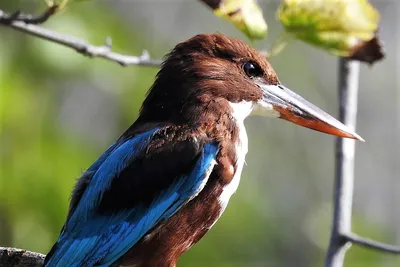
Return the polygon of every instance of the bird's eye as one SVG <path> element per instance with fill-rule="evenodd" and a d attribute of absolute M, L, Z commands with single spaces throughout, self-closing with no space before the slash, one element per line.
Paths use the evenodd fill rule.
<path fill-rule="evenodd" d="M 247 61 L 249 62 L 244 63 L 243 68 L 244 71 L 248 77 L 253 78 L 262 76 L 263 73 L 261 67 L 257 64 L 253 62 Z"/>

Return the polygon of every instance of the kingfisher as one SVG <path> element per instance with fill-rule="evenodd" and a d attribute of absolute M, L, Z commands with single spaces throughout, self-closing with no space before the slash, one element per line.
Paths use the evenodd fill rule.
<path fill-rule="evenodd" d="M 200 240 L 216 222 L 224 211 L 231 196 L 238 187 L 248 147 L 248 140 L 243 120 L 252 114 L 283 119 L 311 129 L 341 137 L 363 140 L 360 136 L 337 120 L 281 84 L 275 72 L 265 57 L 242 41 L 219 34 L 200 34 L 175 46 L 165 59 L 144 101 L 137 119 L 83 174 L 74 187 L 66 220 L 58 239 L 45 259 L 45 266 L 102 266 L 175 267 L 180 256 Z"/>

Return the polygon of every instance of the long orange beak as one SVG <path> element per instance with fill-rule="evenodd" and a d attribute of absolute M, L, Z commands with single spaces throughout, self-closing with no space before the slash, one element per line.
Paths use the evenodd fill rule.
<path fill-rule="evenodd" d="M 294 123 L 317 131 L 341 137 L 350 138 L 362 141 L 365 141 L 360 136 L 336 119 L 319 108 L 287 88 L 280 84 L 274 85 L 270 85 L 260 82 L 256 82 L 263 92 L 263 99 L 259 106 L 263 109 L 269 109 L 268 113 Z M 256 112 L 259 113 L 266 113 L 265 112 Z"/>

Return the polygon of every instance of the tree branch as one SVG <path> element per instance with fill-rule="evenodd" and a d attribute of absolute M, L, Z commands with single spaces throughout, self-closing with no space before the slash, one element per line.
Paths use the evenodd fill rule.
<path fill-rule="evenodd" d="M 330 242 L 326 257 L 325 264 L 326 267 L 342 267 L 346 251 L 353 244 L 383 252 L 395 254 L 400 254 L 400 247 L 371 240 L 357 235 L 351 232 L 352 206 L 354 179 L 355 140 L 351 139 L 337 138 L 336 147 L 336 173 L 334 189 L 334 207 L 333 222 Z M 340 57 L 339 62 L 339 119 L 351 129 L 355 130 L 356 122 L 360 64 L 361 63 Z"/>
<path fill-rule="evenodd" d="M 34 16 L 30 14 L 25 14 L 20 11 L 17 11 L 11 14 L 7 14 L 0 10 L 0 24 L 4 24 L 6 25 L 16 21 L 24 22 L 28 24 L 40 24 L 46 22 L 50 17 L 56 13 L 59 7 L 59 5 L 58 4 L 54 4 L 46 9 L 42 14 L 38 16 Z"/>
<path fill-rule="evenodd" d="M 0 262 L 2 267 L 39 267 L 43 266 L 45 255 L 38 253 L 32 252 L 25 250 L 13 248 L 0 247 Z"/>
<path fill-rule="evenodd" d="M 400 246 L 392 245 L 375 241 L 370 239 L 359 236 L 353 233 L 348 233 L 350 234 L 346 234 L 341 238 L 343 238 L 352 243 L 363 247 L 387 253 L 396 254 L 400 254 Z"/>
<path fill-rule="evenodd" d="M 334 207 L 333 222 L 330 242 L 326 258 L 325 267 L 341 267 L 343 264 L 345 252 L 351 245 L 350 241 L 343 238 L 344 234 L 351 232 L 352 205 L 354 181 L 354 168 L 355 140 L 342 138 L 338 137 L 336 141 L 336 170 L 334 190 Z M 360 63 L 343 58 L 339 58 L 339 67 L 339 119 L 351 129 L 355 130 L 357 110 L 357 100 Z"/>
<path fill-rule="evenodd" d="M 159 67 L 162 61 L 155 59 L 151 59 L 148 52 L 145 51 L 139 56 L 124 55 L 111 51 L 111 38 L 107 38 L 105 45 L 99 46 L 94 46 L 87 42 L 87 41 L 55 32 L 36 25 L 30 24 L 27 16 L 20 17 L 20 15 L 14 15 L 14 20 L 12 15 L 8 15 L 0 9 L 0 25 L 12 28 L 30 35 L 68 47 L 84 55 L 91 57 L 97 57 L 118 63 L 122 66 L 135 65 Z M 43 21 L 44 15 L 35 18 L 31 17 L 34 22 Z"/>

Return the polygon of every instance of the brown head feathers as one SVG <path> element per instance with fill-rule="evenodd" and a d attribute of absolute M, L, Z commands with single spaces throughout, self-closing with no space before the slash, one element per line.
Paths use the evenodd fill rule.
<path fill-rule="evenodd" d="M 259 73 L 257 79 L 262 79 L 268 84 L 278 84 L 278 77 L 264 56 L 251 47 L 237 39 L 227 37 L 221 34 L 201 34 L 179 44 L 168 54 L 142 107 L 141 116 L 148 121 L 158 121 L 174 119 L 178 121 L 188 112 L 185 108 L 208 104 L 210 100 L 224 102 L 256 101 L 262 97 L 262 92 L 254 82 L 251 73 L 246 73 L 245 64 L 252 64 Z"/>

